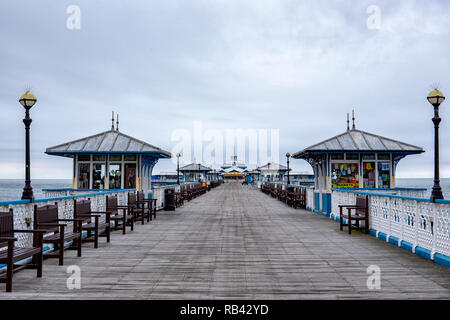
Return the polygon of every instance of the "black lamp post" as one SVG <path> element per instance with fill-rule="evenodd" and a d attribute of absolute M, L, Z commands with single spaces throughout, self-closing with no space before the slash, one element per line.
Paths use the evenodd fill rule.
<path fill-rule="evenodd" d="M 181 153 L 177 153 L 176 158 L 177 156 L 177 184 L 180 184 L 179 171 L 179 159 L 181 155 L 179 154 Z"/>
<path fill-rule="evenodd" d="M 25 200 L 27 199 L 31 201 L 29 202 L 34 202 L 34 198 L 33 191 L 31 186 L 30 171 L 30 138 L 29 133 L 32 120 L 29 115 L 29 111 L 33 106 L 36 102 L 36 97 L 30 91 L 26 91 L 20 98 L 19 101 L 25 109 L 25 117 L 23 121 L 25 125 L 26 141 L 25 139 L 26 148 L 25 171 L 26 176 L 25 177 L 25 184 L 21 200 L 22 199 Z"/>
<path fill-rule="evenodd" d="M 435 153 L 434 176 L 434 185 L 432 189 L 431 200 L 433 203 L 437 199 L 443 199 L 442 189 L 440 185 L 439 170 L 439 126 L 441 119 L 439 116 L 439 107 L 441 103 L 446 99 L 443 94 L 439 89 L 434 89 L 428 94 L 427 100 L 433 105 L 434 109 L 434 116 L 432 119 L 435 129 Z"/>
<path fill-rule="evenodd" d="M 290 182 L 289 165 L 289 160 L 290 156 L 291 156 L 289 152 L 286 153 L 287 163 L 287 183 L 289 186 Z"/>

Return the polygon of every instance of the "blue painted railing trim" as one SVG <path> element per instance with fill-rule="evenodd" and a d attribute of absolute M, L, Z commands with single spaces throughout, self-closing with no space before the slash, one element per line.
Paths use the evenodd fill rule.
<path fill-rule="evenodd" d="M 135 188 L 121 189 L 81 189 L 63 188 L 57 188 L 53 189 L 42 189 L 42 191 L 50 191 L 48 192 L 56 191 L 65 191 L 84 192 L 90 192 L 92 191 L 99 192 L 116 191 L 114 192 L 121 191 L 126 191 L 135 190 Z"/>
<path fill-rule="evenodd" d="M 394 188 L 333 188 L 333 190 L 355 190 L 368 191 L 373 190 L 392 191 L 426 191 L 429 189 L 423 188 L 411 188 L 401 187 L 398 187 Z"/>
<path fill-rule="evenodd" d="M 307 189 L 314 189 L 314 187 L 312 186 L 306 186 L 294 184 L 290 184 L 287 186 L 292 187 L 299 187 Z M 286 183 L 285 182 L 273 181 L 274 182 L 268 181 L 264 181 L 264 182 L 276 184 L 286 185 Z"/>
<path fill-rule="evenodd" d="M 437 203 L 446 204 L 450 204 L 450 200 L 440 199 L 436 199 L 435 202 Z"/>
<path fill-rule="evenodd" d="M 75 195 L 66 196 L 50 198 L 35 199 L 35 203 L 45 202 L 63 200 L 71 199 L 89 196 L 103 195 L 108 194 L 116 193 L 120 192 L 135 191 L 135 189 L 116 189 L 112 191 L 107 191 L 91 193 L 87 193 Z"/>
<path fill-rule="evenodd" d="M 339 191 L 351 193 L 362 194 L 362 195 L 377 196 L 384 197 L 401 199 L 418 201 L 425 202 L 430 202 L 430 199 L 424 198 L 420 198 L 405 196 L 394 195 L 379 193 L 370 192 L 353 190 L 336 188 L 333 188 L 332 191 Z"/>
<path fill-rule="evenodd" d="M 26 200 L 18 200 L 6 201 L 0 202 L 0 206 L 15 205 L 21 204 L 25 204 L 30 203 L 30 200 L 28 199 Z"/>

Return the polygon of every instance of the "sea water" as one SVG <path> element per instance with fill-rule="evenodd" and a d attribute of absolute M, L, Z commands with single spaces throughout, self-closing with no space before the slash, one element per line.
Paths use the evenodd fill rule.
<path fill-rule="evenodd" d="M 20 200 L 23 190 L 25 184 L 24 180 L 16 179 L 0 179 L 0 201 Z M 31 183 L 35 199 L 44 198 L 43 194 L 42 189 L 69 188 L 73 187 L 72 186 L 72 179 L 34 179 Z"/>

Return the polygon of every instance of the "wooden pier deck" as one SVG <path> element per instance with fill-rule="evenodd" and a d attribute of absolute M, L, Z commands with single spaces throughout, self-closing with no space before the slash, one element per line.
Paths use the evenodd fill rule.
<path fill-rule="evenodd" d="M 145 225 L 136 224 L 135 231 L 123 235 L 119 232 L 113 232 L 111 242 L 108 246 L 102 237 L 99 250 L 88 244 L 84 245 L 82 258 L 77 258 L 75 251 L 67 251 L 66 266 L 60 267 L 55 259 L 45 260 L 43 278 L 37 279 L 33 270 L 25 270 L 15 274 L 12 293 L 3 293 L 4 285 L 0 286 L 0 299 L 247 299 L 450 299 L 450 270 L 367 235 L 356 232 L 350 236 L 345 232 L 340 232 L 338 223 L 304 210 L 295 210 L 251 187 L 235 183 L 225 184 L 171 212 L 160 212 L 155 220 Z M 369 265 L 378 265 L 381 269 L 381 290 L 369 290 L 366 285 L 368 275 L 365 271 Z M 81 269 L 81 289 L 69 290 L 66 286 L 67 275 L 66 268 L 70 265 L 78 265 Z"/>

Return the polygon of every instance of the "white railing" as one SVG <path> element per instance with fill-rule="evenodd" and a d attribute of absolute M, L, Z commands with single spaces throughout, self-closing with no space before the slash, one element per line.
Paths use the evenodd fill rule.
<path fill-rule="evenodd" d="M 387 242 L 391 236 L 398 239 L 398 245 L 405 241 L 413 245 L 413 249 L 418 246 L 431 251 L 431 258 L 436 252 L 450 257 L 450 202 L 446 201 L 442 201 L 439 203 L 434 203 L 424 198 L 418 198 L 373 192 L 341 190 L 332 189 L 332 215 L 339 216 L 339 205 L 350 204 L 355 204 L 357 194 L 369 195 L 369 228 L 385 234 Z"/>
<path fill-rule="evenodd" d="M 25 201 L 0 202 L 0 212 L 6 212 L 12 209 L 13 211 L 14 223 L 14 229 L 32 229 L 34 217 L 33 211 L 35 205 L 39 207 L 41 206 L 57 204 L 58 206 L 58 210 L 59 218 L 64 219 L 72 219 L 74 216 L 73 208 L 74 200 L 86 200 L 89 198 L 91 201 L 91 207 L 93 211 L 106 211 L 106 196 L 113 196 L 117 194 L 119 205 L 126 205 L 128 201 L 128 193 L 131 190 L 118 190 L 116 191 L 90 192 L 85 192 L 81 194 L 50 198 L 36 199 L 34 203 L 30 203 Z M 32 246 L 32 235 L 30 234 L 16 233 L 18 240 L 16 243 L 17 246 Z M 106 219 L 103 215 L 100 219 Z M 70 223 L 68 223 L 71 229 Z"/>
<path fill-rule="evenodd" d="M 314 208 L 314 188 L 307 188 L 306 191 L 306 208 L 310 210 L 313 210 Z"/>
<path fill-rule="evenodd" d="M 157 199 L 156 204 L 157 211 L 163 207 L 164 203 L 164 198 L 165 190 L 168 189 L 175 189 L 175 192 L 179 192 L 180 190 L 180 185 L 176 184 L 174 185 L 169 185 L 154 187 L 152 187 L 152 197 L 153 199 Z"/>

